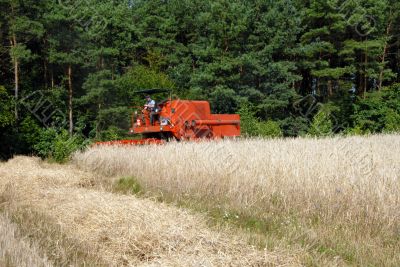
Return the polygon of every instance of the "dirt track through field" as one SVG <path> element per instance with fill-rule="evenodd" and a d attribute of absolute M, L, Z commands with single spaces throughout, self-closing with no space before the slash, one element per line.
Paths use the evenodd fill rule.
<path fill-rule="evenodd" d="M 3 208 L 11 213 L 20 210 L 27 210 L 44 215 L 59 227 L 65 236 L 79 244 L 88 253 L 98 258 L 107 265 L 115 266 L 256 266 L 299 265 L 298 256 L 293 253 L 260 251 L 248 245 L 242 237 L 235 235 L 228 229 L 219 232 L 208 228 L 206 221 L 202 216 L 189 213 L 185 210 L 159 203 L 146 199 L 139 199 L 133 196 L 126 196 L 114 194 L 91 187 L 97 178 L 89 173 L 77 170 L 72 167 L 45 163 L 35 158 L 17 157 L 8 162 L 0 164 L 0 202 Z"/>

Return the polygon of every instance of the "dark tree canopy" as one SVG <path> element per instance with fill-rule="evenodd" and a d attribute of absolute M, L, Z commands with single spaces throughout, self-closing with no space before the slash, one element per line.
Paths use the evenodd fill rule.
<path fill-rule="evenodd" d="M 210 100 L 214 113 L 242 113 L 245 121 L 244 133 L 267 136 L 273 127 L 274 135 L 295 136 L 309 134 L 313 135 L 335 133 L 361 133 L 398 131 L 400 126 L 399 104 L 400 60 L 400 2 L 392 0 L 329 1 L 321 0 L 167 0 L 104 0 L 100 1 L 0 0 L 0 146 L 0 157 L 6 157 L 15 153 L 37 153 L 36 145 L 42 136 L 49 138 L 53 132 L 67 130 L 71 136 L 78 135 L 83 139 L 101 139 L 122 137 L 128 128 L 130 106 L 142 103 L 143 99 L 134 92 L 150 88 L 171 88 L 174 94 L 182 98 Z M 52 125 L 52 133 L 33 107 L 37 107 L 38 99 L 44 100 L 65 124 Z M 35 100 L 33 95 L 42 97 Z"/>

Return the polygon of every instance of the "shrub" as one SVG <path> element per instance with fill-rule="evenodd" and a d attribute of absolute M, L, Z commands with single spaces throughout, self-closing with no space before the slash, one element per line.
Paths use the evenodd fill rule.
<path fill-rule="evenodd" d="M 262 121 L 258 122 L 257 126 L 259 135 L 261 136 L 270 137 L 280 137 L 282 136 L 282 132 L 281 130 L 278 122 L 270 120 L 266 121 Z"/>
<path fill-rule="evenodd" d="M 242 105 L 238 112 L 241 117 L 241 130 L 243 136 L 251 136 L 274 137 L 278 137 L 282 136 L 282 132 L 278 123 L 274 121 L 270 120 L 266 121 L 261 121 L 256 117 L 254 112 L 249 105 Z"/>
<path fill-rule="evenodd" d="M 379 91 L 368 93 L 364 99 L 358 99 L 354 106 L 355 106 L 355 112 L 352 118 L 354 121 L 354 131 L 349 132 L 359 132 L 363 134 L 370 133 L 388 132 L 399 131 L 400 129 L 400 84 L 396 84 L 390 87 L 386 88 Z"/>
<path fill-rule="evenodd" d="M 332 123 L 329 117 L 329 113 L 323 111 L 319 111 L 314 117 L 311 126 L 309 130 L 309 134 L 312 136 L 328 136 L 332 134 Z"/>
<path fill-rule="evenodd" d="M 332 112 L 334 108 L 328 104 L 323 106 L 322 106 L 318 112 L 314 117 L 311 124 L 309 129 L 308 134 L 312 136 L 329 136 L 333 134 Z"/>
<path fill-rule="evenodd" d="M 392 109 L 391 109 L 386 112 L 385 119 L 384 131 L 387 132 L 400 132 L 400 111 L 398 112 L 396 112 Z"/>
<path fill-rule="evenodd" d="M 257 134 L 257 126 L 258 120 L 255 118 L 254 113 L 250 108 L 250 106 L 246 105 L 242 105 L 238 112 L 240 115 L 241 130 L 243 135 L 252 136 L 258 135 Z"/>
<path fill-rule="evenodd" d="M 34 145 L 34 149 L 38 154 L 40 156 L 44 158 L 48 158 L 57 162 L 61 163 L 67 161 L 72 153 L 82 148 L 86 143 L 82 137 L 76 134 L 77 135 L 70 136 L 68 132 L 64 129 L 59 131 L 54 128 L 47 128 L 42 131 L 39 138 L 39 142 Z"/>

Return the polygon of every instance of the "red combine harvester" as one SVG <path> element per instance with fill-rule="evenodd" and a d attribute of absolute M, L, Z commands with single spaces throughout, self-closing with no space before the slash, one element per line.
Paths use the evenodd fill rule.
<path fill-rule="evenodd" d="M 132 126 L 129 130 L 130 134 L 141 134 L 142 139 L 130 140 L 122 140 L 103 142 L 97 142 L 96 145 L 133 145 L 156 144 L 161 144 L 169 140 L 179 140 L 218 139 L 228 137 L 235 137 L 240 136 L 240 116 L 236 114 L 211 114 L 209 102 L 205 101 L 189 100 L 182 100 L 178 99 L 174 100 L 170 98 L 156 104 L 153 110 L 144 109 L 141 107 L 135 107 L 136 109 L 133 113 L 131 119 Z M 140 93 L 151 94 L 165 92 L 167 90 L 154 89 L 137 92 Z M 153 124 L 151 124 L 150 116 L 153 116 Z"/>

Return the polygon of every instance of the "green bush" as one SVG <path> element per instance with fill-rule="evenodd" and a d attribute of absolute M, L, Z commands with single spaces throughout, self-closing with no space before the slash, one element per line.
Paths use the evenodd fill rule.
<path fill-rule="evenodd" d="M 77 135 L 70 136 L 68 132 L 64 129 L 59 131 L 53 128 L 47 128 L 42 131 L 39 137 L 39 141 L 33 146 L 38 155 L 44 158 L 48 158 L 57 162 L 62 163 L 68 160 L 71 154 L 76 151 L 84 147 L 86 143 L 82 137 L 76 134 Z"/>
<path fill-rule="evenodd" d="M 392 132 L 400 130 L 400 84 L 396 84 L 387 88 L 383 88 L 382 90 L 366 94 L 365 98 L 358 99 L 354 105 L 355 112 L 352 118 L 354 122 L 354 127 L 348 132 L 353 133 L 358 133 L 363 134 L 385 132 Z"/>
<path fill-rule="evenodd" d="M 259 136 L 270 137 L 281 137 L 282 135 L 282 131 L 280 127 L 278 122 L 270 120 L 266 121 L 261 121 L 257 123 L 258 133 Z"/>
<path fill-rule="evenodd" d="M 250 108 L 250 106 L 246 105 L 241 105 L 243 106 L 239 109 L 238 113 L 240 116 L 240 120 L 242 135 L 252 136 L 256 136 L 258 133 L 258 126 L 257 128 L 258 121 L 256 117 L 255 118 L 254 113 Z"/>
<path fill-rule="evenodd" d="M 314 117 L 308 132 L 309 135 L 314 136 L 329 136 L 333 134 L 333 125 L 331 117 L 331 112 L 332 112 L 331 108 L 327 105 L 326 106 L 322 106 L 322 107 Z"/>
<path fill-rule="evenodd" d="M 400 111 L 398 112 L 392 109 L 388 109 L 385 116 L 385 120 L 384 131 L 387 132 L 400 132 Z"/>
<path fill-rule="evenodd" d="M 238 112 L 241 116 L 240 121 L 241 119 L 241 131 L 243 136 L 250 136 L 273 137 L 278 137 L 282 136 L 282 132 L 278 123 L 274 121 L 270 120 L 266 121 L 261 121 L 256 117 L 254 112 L 249 105 L 242 105 Z"/>

